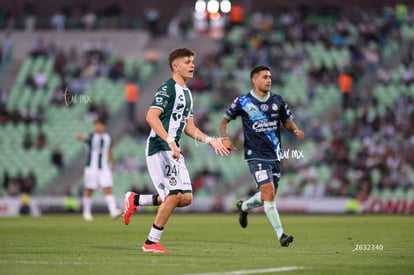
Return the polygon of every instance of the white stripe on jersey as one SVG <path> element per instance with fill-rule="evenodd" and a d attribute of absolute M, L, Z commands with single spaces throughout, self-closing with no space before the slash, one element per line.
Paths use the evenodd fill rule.
<path fill-rule="evenodd" d="M 109 163 L 108 158 L 109 152 L 111 145 L 111 138 L 109 134 L 105 133 L 101 135 L 96 133 L 91 135 L 91 140 L 88 140 L 87 144 L 90 145 L 88 149 L 88 155 L 89 153 L 88 159 L 90 160 L 87 166 L 93 169 L 109 169 Z"/>

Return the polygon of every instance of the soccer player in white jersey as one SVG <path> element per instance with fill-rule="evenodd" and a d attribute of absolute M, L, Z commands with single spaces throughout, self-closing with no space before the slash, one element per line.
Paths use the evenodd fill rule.
<path fill-rule="evenodd" d="M 186 84 L 187 80 L 193 77 L 195 67 L 194 62 L 195 53 L 188 48 L 182 47 L 171 51 L 168 58 L 170 68 L 172 72 L 172 77 L 163 83 L 157 91 L 147 114 L 146 119 L 151 128 L 151 132 L 147 140 L 146 153 L 146 158 L 148 170 L 158 195 L 145 195 L 127 192 L 125 196 L 125 205 L 123 214 L 125 225 L 129 224 L 131 216 L 136 212 L 138 205 L 160 205 L 147 239 L 142 246 L 143 252 L 166 253 L 170 252 L 159 243 L 166 223 L 176 207 L 184 207 L 190 205 L 192 201 L 192 185 L 184 159 L 180 152 L 179 141 L 183 133 L 198 141 L 202 141 L 211 145 L 217 154 L 225 156 L 230 153 L 224 146 L 221 139 L 209 137 L 196 127 L 193 120 L 193 102 L 191 93 Z"/>
<path fill-rule="evenodd" d="M 87 147 L 87 161 L 84 170 L 84 182 L 85 188 L 83 196 L 83 216 L 86 221 L 93 221 L 92 210 L 92 196 L 94 191 L 99 188 L 103 188 L 105 194 L 105 198 L 111 218 L 115 218 L 121 215 L 123 213 L 116 207 L 116 200 L 112 192 L 113 181 L 112 178 L 112 173 L 114 166 L 114 162 L 112 152 L 112 142 L 111 137 L 105 130 L 105 123 L 100 119 L 96 119 L 94 122 L 95 132 L 88 135 L 78 134 L 74 137 L 86 143 Z"/>
<path fill-rule="evenodd" d="M 244 136 L 244 156 L 248 163 L 249 168 L 259 190 L 252 197 L 245 201 L 240 201 L 236 204 L 239 210 L 239 223 L 243 228 L 247 227 L 247 218 L 248 210 L 257 207 L 264 206 L 264 211 L 278 238 L 281 246 L 288 246 L 293 240 L 293 236 L 285 234 L 280 219 L 275 200 L 279 179 L 281 175 L 280 162 L 282 157 L 280 131 L 281 125 L 300 139 L 304 139 L 304 132 L 297 127 L 293 120 L 293 116 L 287 104 L 281 96 L 271 92 L 271 73 L 269 68 L 265 66 L 258 66 L 253 68 L 250 75 L 253 85 L 253 89 L 248 93 L 236 98 L 226 112 L 224 117 L 221 122 L 221 134 L 223 138 L 227 136 L 227 126 L 230 121 L 236 119 L 239 115 L 242 119 L 242 123 Z M 224 139 L 223 142 L 229 150 L 235 148 L 230 139 Z"/>

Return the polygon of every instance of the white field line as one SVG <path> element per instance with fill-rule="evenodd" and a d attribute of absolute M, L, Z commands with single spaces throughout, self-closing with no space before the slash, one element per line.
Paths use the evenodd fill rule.
<path fill-rule="evenodd" d="M 288 267 L 283 267 L 271 268 L 263 269 L 243 270 L 232 271 L 222 272 L 203 273 L 191 274 L 187 274 L 190 275 L 236 275 L 255 274 L 262 274 L 267 273 L 282 272 L 303 269 L 303 267 L 293 266 L 286 266 Z"/>

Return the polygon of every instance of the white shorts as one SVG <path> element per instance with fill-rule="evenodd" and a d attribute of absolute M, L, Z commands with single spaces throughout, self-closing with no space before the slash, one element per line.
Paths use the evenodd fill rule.
<path fill-rule="evenodd" d="M 163 202 L 169 194 L 184 193 L 192 193 L 192 187 L 190 177 L 186 166 L 184 157 L 181 155 L 178 162 L 172 158 L 172 151 L 161 151 L 157 153 L 146 157 L 146 160 L 149 174 L 151 178 L 155 188 Z"/>
<path fill-rule="evenodd" d="M 95 190 L 99 188 L 99 187 L 104 188 L 113 186 L 112 172 L 108 169 L 106 169 L 100 170 L 88 167 L 84 169 L 84 179 L 85 189 L 90 189 Z"/>

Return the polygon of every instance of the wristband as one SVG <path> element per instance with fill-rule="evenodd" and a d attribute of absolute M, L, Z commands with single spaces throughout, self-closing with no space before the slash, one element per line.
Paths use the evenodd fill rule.
<path fill-rule="evenodd" d="M 207 145 L 208 144 L 212 141 L 213 141 L 213 138 L 209 136 L 207 136 L 204 141 Z"/>
<path fill-rule="evenodd" d="M 175 142 L 173 138 L 169 136 L 168 136 L 166 140 L 167 143 Z"/>

